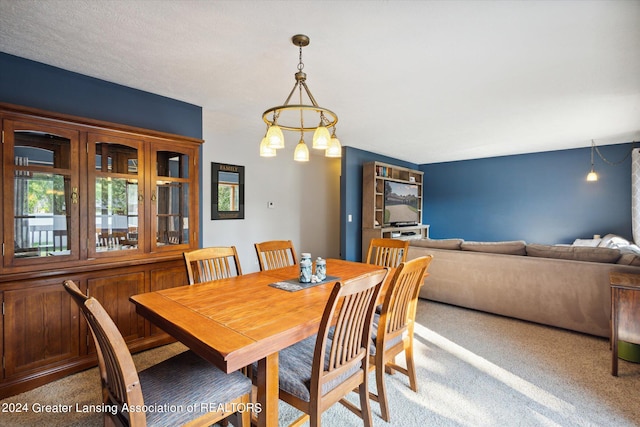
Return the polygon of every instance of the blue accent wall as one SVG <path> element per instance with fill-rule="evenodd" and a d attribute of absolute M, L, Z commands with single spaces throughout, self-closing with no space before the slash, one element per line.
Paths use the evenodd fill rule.
<path fill-rule="evenodd" d="M 362 256 L 361 248 L 362 232 L 362 174 L 363 164 L 372 161 L 384 162 L 413 169 L 418 169 L 418 165 L 350 147 L 344 147 L 342 154 L 340 191 L 341 197 L 341 231 L 340 252 L 343 259 L 354 261 L 360 261 Z M 352 215 L 352 223 L 347 221 L 347 215 Z"/>
<path fill-rule="evenodd" d="M 620 164 L 610 165 L 595 155 L 595 169 L 599 176 L 598 182 L 586 182 L 586 175 L 590 169 L 590 147 L 576 149 L 421 165 L 417 165 L 369 152 L 347 147 L 343 151 L 341 186 L 341 256 L 349 260 L 361 260 L 362 164 L 371 161 L 379 161 L 424 171 L 423 206 L 423 223 L 430 224 L 430 238 L 461 238 L 472 241 L 524 240 L 529 243 L 558 244 L 573 242 L 577 238 L 592 238 L 594 234 L 615 233 L 632 241 L 631 222 L 631 190 L 630 153 L 632 143 L 598 147 L 603 156 L 611 162 Z M 350 213 L 354 220 L 348 224 L 347 217 Z"/>
<path fill-rule="evenodd" d="M 133 126 L 198 138 L 202 138 L 202 108 L 191 104 L 72 72 L 37 62 L 0 52 L 0 101 L 30 107 Z"/>
<path fill-rule="evenodd" d="M 423 222 L 430 224 L 430 237 L 435 238 L 460 238 L 477 241 L 524 240 L 530 243 L 556 244 L 573 242 L 577 238 L 592 238 L 594 234 L 614 233 L 631 240 L 631 196 L 630 151 L 632 147 L 631 143 L 598 147 L 603 156 L 611 162 L 622 162 L 616 165 L 606 164 L 595 154 L 595 169 L 599 176 L 598 182 L 586 182 L 586 175 L 590 169 L 590 147 L 566 150 L 423 165 L 419 168 L 425 173 Z"/>

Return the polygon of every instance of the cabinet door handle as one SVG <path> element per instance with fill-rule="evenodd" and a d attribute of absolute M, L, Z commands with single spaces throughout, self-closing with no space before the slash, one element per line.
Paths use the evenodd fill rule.
<path fill-rule="evenodd" d="M 152 192 L 151 201 L 156 201 L 157 199 L 156 191 L 155 190 Z"/>
<path fill-rule="evenodd" d="M 71 197 L 71 201 L 73 204 L 77 204 L 78 202 L 78 187 L 73 187 L 72 190 Z"/>
<path fill-rule="evenodd" d="M 139 193 L 138 200 L 139 202 L 143 202 L 144 198 L 143 193 Z"/>

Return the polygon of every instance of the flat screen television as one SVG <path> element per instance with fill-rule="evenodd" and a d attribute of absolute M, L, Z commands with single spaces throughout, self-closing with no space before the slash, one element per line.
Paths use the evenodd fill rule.
<path fill-rule="evenodd" d="M 420 217 L 418 204 L 420 200 L 418 186 L 414 184 L 390 181 L 385 181 L 384 204 L 384 224 L 393 226 L 416 225 L 420 223 Z"/>

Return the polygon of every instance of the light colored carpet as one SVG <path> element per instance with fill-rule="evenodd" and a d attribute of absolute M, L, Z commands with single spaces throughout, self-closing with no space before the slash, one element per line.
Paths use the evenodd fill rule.
<path fill-rule="evenodd" d="M 407 379 L 402 375 L 386 376 L 390 397 L 391 423 L 385 423 L 380 417 L 377 403 L 371 402 L 375 426 L 627 426 L 640 425 L 640 364 L 620 361 L 618 378 L 610 376 L 610 352 L 607 340 L 442 304 L 420 300 L 416 333 L 416 354 L 420 391 L 414 394 L 409 388 Z M 75 405 L 94 404 L 101 400 L 97 369 L 91 369 L 44 386 L 32 391 L 0 401 L 0 410 L 9 402 L 33 404 Z M 36 413 L 31 409 L 26 413 L 0 412 L 0 426 L 102 426 L 101 415 L 94 413 Z M 362 426 L 362 421 L 340 405 L 335 405 L 323 414 L 323 424 L 327 426 Z M 139 370 L 184 349 L 181 344 L 173 344 L 133 356 Z M 280 408 L 280 425 L 287 425 L 300 414 L 282 402 Z M 376 386 L 371 375 L 371 387 Z"/>

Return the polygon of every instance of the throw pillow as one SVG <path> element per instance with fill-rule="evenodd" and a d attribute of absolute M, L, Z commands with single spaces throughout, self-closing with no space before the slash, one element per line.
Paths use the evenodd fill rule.
<path fill-rule="evenodd" d="M 594 247 L 598 247 L 602 240 L 601 238 L 597 239 L 576 239 L 572 244 L 572 246 L 581 246 Z"/>
<path fill-rule="evenodd" d="M 614 234 L 606 234 L 602 239 L 598 246 L 598 247 L 613 248 L 618 248 L 624 246 L 630 245 L 630 242 L 622 237 Z"/>

